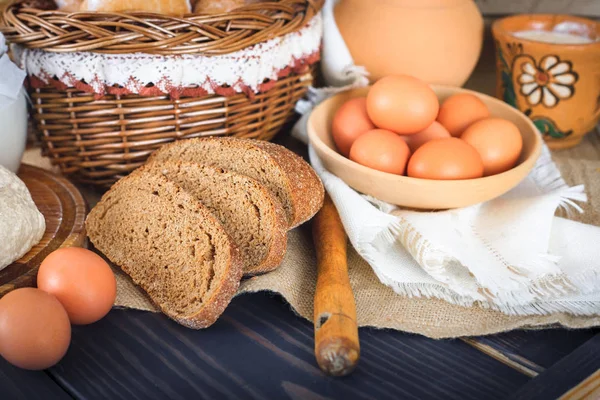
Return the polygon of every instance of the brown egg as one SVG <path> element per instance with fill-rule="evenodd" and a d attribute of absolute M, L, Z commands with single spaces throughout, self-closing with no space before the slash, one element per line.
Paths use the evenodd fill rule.
<path fill-rule="evenodd" d="M 460 139 L 452 138 L 433 139 L 421 146 L 413 155 L 410 159 L 408 165 L 407 173 L 409 177 L 438 180 L 453 180 L 479 178 L 483 176 L 483 163 L 479 154 L 472 146 Z"/>
<path fill-rule="evenodd" d="M 354 98 L 344 103 L 336 112 L 332 124 L 332 136 L 338 150 L 343 156 L 348 157 L 352 145 L 358 136 L 368 131 L 376 128 L 367 115 L 366 98 Z"/>
<path fill-rule="evenodd" d="M 445 127 L 453 137 L 459 137 L 468 126 L 477 121 L 489 117 L 490 113 L 486 105 L 475 95 L 467 93 L 452 95 L 444 101 L 441 106 L 436 120 Z"/>
<path fill-rule="evenodd" d="M 476 122 L 468 127 L 462 135 L 461 139 L 473 146 L 479 153 L 482 159 L 484 167 L 484 176 L 492 175 L 504 172 L 514 167 L 518 160 L 522 150 L 523 144 L 522 137 L 518 128 L 515 124 L 510 121 L 499 118 L 489 118 Z"/>
<path fill-rule="evenodd" d="M 407 162 L 410 156 L 410 151 L 405 141 L 398 135 L 391 131 L 380 129 L 376 129 L 367 132 L 360 136 L 354 143 L 350 151 L 350 159 L 364 166 L 381 171 L 400 175 L 404 174 Z"/>
<path fill-rule="evenodd" d="M 39 268 L 37 279 L 38 288 L 57 297 L 66 310 L 73 324 L 87 324 L 95 322 L 105 316 L 110 310 L 116 298 L 116 280 L 110 267 L 100 256 L 90 250 L 75 247 L 57 249 L 46 257 Z"/>
<path fill-rule="evenodd" d="M 0 301 L 0 355 L 12 364 L 18 367 L 31 370 L 39 370 L 48 368 L 60 361 L 68 349 L 71 337 L 71 328 L 68 316 L 64 308 L 54 296 L 35 288 L 21 288 L 13 291 L 4 296 Z"/>
<path fill-rule="evenodd" d="M 431 125 L 424 130 L 418 133 L 411 135 L 405 135 L 401 136 L 407 143 L 412 153 L 413 153 L 421 146 L 427 142 L 433 139 L 442 138 L 448 138 L 451 136 L 447 130 L 441 124 L 434 120 Z"/>
<path fill-rule="evenodd" d="M 436 95 L 429 85 L 413 77 L 405 75 L 387 76 L 379 80 L 372 86 L 367 95 L 367 109 L 369 117 L 377 127 L 405 135 L 417 133 L 425 129 L 435 120 L 438 113 L 439 103 Z"/>

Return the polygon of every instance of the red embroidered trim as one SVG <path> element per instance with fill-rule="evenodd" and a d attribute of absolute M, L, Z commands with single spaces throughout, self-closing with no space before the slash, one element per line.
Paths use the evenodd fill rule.
<path fill-rule="evenodd" d="M 39 89 L 50 86 L 63 91 L 71 87 L 94 95 L 97 100 L 108 94 L 113 95 L 120 95 L 137 94 L 144 97 L 168 95 L 173 99 L 178 99 L 182 97 L 203 97 L 209 94 L 203 87 L 192 87 L 170 86 L 168 81 L 164 83 L 168 90 L 164 91 L 156 86 L 149 87 L 139 83 L 133 76 L 127 86 L 135 88 L 135 92 L 127 88 L 109 86 L 98 81 L 92 84 L 84 83 L 67 73 L 59 79 L 48 76 L 40 77 L 32 75 L 27 78 L 25 83 L 28 88 Z M 277 72 L 277 79 L 259 84 L 256 92 L 249 86 L 239 82 L 234 85 L 251 99 L 258 93 L 263 93 L 273 88 L 277 80 L 289 76 L 291 73 L 300 74 L 305 73 L 311 65 L 317 63 L 320 59 L 320 49 L 314 53 L 300 59 L 294 59 L 291 65 Z M 232 87 L 226 87 L 218 85 L 208 78 L 207 82 L 216 94 L 228 97 L 239 93 Z"/>

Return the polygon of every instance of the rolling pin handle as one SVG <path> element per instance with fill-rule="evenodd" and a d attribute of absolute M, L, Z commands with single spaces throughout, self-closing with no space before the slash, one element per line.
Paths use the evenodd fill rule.
<path fill-rule="evenodd" d="M 323 207 L 317 214 L 313 223 L 313 236 L 317 258 L 317 282 L 314 301 L 315 353 L 317 363 L 324 372 L 333 376 L 343 376 L 352 372 L 357 365 L 360 357 L 360 350 L 356 317 L 356 308 L 353 294 L 348 274 L 347 257 L 347 238 L 338 213 L 330 197 L 326 195 Z"/>

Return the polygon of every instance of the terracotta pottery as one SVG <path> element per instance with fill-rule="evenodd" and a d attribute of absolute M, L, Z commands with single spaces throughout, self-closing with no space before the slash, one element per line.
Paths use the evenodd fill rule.
<path fill-rule="evenodd" d="M 579 143 L 584 135 L 595 127 L 600 117 L 600 35 L 600 23 L 591 20 L 565 15 L 529 15 L 512 16 L 496 21 L 492 27 L 497 49 L 497 96 L 528 115 L 543 135 L 549 147 L 555 149 L 571 147 Z M 549 43 L 524 39 L 514 36 L 515 32 L 532 30 L 574 34 L 592 39 L 592 43 L 582 44 L 569 44 Z"/>
<path fill-rule="evenodd" d="M 487 201 L 502 195 L 519 184 L 529 173 L 535 164 L 541 152 L 542 142 L 541 136 L 530 119 L 516 109 L 497 99 L 480 93 L 460 88 L 431 85 L 440 102 L 452 95 L 460 93 L 470 93 L 478 97 L 486 104 L 492 116 L 503 118 L 515 123 L 519 129 L 523 140 L 523 149 L 517 165 L 506 172 L 481 178 L 461 180 L 432 180 L 415 178 L 378 171 L 356 163 L 338 153 L 332 138 L 331 131 L 332 121 L 336 111 L 343 103 L 352 98 L 365 96 L 370 88 L 363 88 L 343 92 L 332 97 L 319 104 L 310 115 L 307 127 L 310 142 L 326 169 L 337 176 L 354 189 L 389 203 L 416 209 L 445 209 L 463 207 Z"/>
<path fill-rule="evenodd" d="M 483 36 L 483 19 L 473 0 L 340 0 L 334 10 L 336 23 L 356 65 L 364 66 L 369 71 L 371 81 L 393 74 L 409 74 L 430 83 L 462 86 L 473 71 L 481 52 Z"/>

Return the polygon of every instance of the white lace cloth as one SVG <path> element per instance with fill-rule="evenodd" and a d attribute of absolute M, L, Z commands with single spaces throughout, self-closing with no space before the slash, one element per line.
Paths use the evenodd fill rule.
<path fill-rule="evenodd" d="M 107 93 L 111 88 L 119 87 L 128 93 L 143 94 L 152 88 L 151 92 L 159 90 L 163 93 L 171 93 L 187 88 L 198 88 L 202 94 L 214 94 L 224 87 L 236 93 L 261 92 L 266 81 L 274 81 L 295 69 L 318 60 L 322 34 L 322 17 L 318 13 L 307 25 L 298 31 L 281 36 L 230 54 L 213 56 L 193 55 L 167 56 L 138 53 L 128 54 L 107 54 L 86 52 L 56 53 L 39 50 L 21 49 L 17 51 L 20 64 L 30 77 L 34 77 L 46 84 L 56 83 L 56 79 L 68 87 L 82 87 L 82 81 L 86 89 L 100 95 Z"/>

